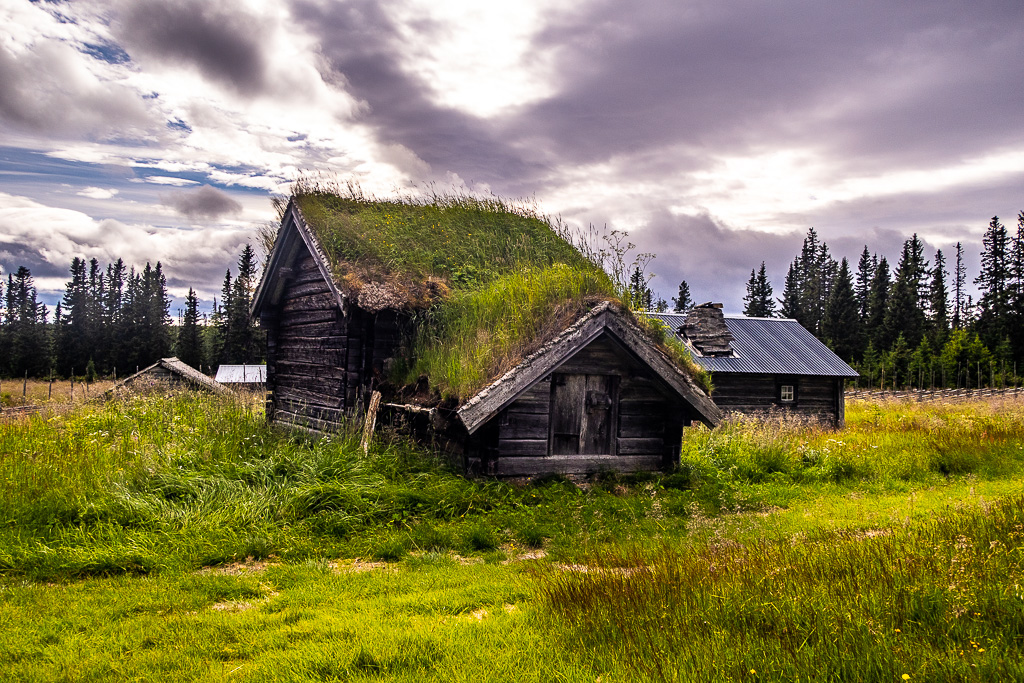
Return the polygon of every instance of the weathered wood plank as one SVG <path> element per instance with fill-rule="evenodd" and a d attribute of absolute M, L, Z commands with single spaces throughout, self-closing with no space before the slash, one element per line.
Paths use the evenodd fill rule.
<path fill-rule="evenodd" d="M 336 311 L 336 305 L 332 294 L 328 293 L 320 293 L 316 294 L 310 294 L 295 298 L 286 300 L 281 308 L 282 312 L 282 316 L 287 317 L 289 313 L 304 311 L 332 310 L 332 312 Z"/>
<path fill-rule="evenodd" d="M 331 292 L 328 285 L 322 278 L 313 281 L 297 284 L 290 283 L 284 290 L 282 297 L 285 301 L 316 294 L 323 294 Z"/>
<path fill-rule="evenodd" d="M 293 311 L 284 316 L 280 320 L 280 326 L 282 331 L 291 327 L 300 326 L 316 323 L 325 323 L 337 321 L 338 313 L 336 308 L 326 309 L 302 311 Z"/>
<path fill-rule="evenodd" d="M 622 456 L 648 454 L 657 454 L 660 458 L 664 450 L 664 438 L 618 438 L 618 453 Z"/>
<path fill-rule="evenodd" d="M 548 439 L 518 439 L 508 440 L 499 438 L 498 445 L 498 452 L 499 456 L 508 456 L 512 457 L 521 456 L 546 456 L 548 449 Z"/>
<path fill-rule="evenodd" d="M 329 379 L 344 380 L 346 377 L 345 369 L 329 365 L 309 362 L 296 362 L 283 360 L 276 363 L 275 372 L 296 377 L 307 377 L 313 379 Z"/>
<path fill-rule="evenodd" d="M 662 469 L 663 465 L 663 458 L 660 454 L 651 456 L 568 456 L 522 457 L 499 458 L 496 464 L 496 475 L 501 476 L 528 476 L 546 473 L 575 474 L 587 474 L 607 470 L 626 472 L 648 471 Z"/>
<path fill-rule="evenodd" d="M 664 437 L 667 420 L 664 415 L 657 413 L 646 413 L 626 416 L 620 416 L 618 436 L 622 438 L 660 438 Z"/>
<path fill-rule="evenodd" d="M 514 439 L 526 439 L 547 440 L 549 432 L 549 419 L 546 413 L 541 414 L 519 413 L 506 410 L 499 419 L 500 432 L 500 438 L 509 440 Z"/>

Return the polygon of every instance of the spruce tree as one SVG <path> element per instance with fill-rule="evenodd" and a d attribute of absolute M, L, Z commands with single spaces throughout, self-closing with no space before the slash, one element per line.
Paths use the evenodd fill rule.
<path fill-rule="evenodd" d="M 798 260 L 793 261 L 788 268 L 786 277 L 784 281 L 784 287 L 781 300 L 779 298 L 780 310 L 780 315 L 784 318 L 800 320 L 803 316 L 801 304 L 801 293 L 802 285 L 800 277 L 800 269 Z"/>
<path fill-rule="evenodd" d="M 691 298 L 689 286 L 684 279 L 679 284 L 677 297 L 673 297 L 672 301 L 674 305 L 673 312 L 678 313 L 682 313 L 687 311 L 693 306 L 693 302 Z"/>
<path fill-rule="evenodd" d="M 859 356 L 863 350 L 863 339 L 864 335 L 848 260 L 844 257 L 841 262 L 825 311 L 822 323 L 822 334 L 826 342 L 839 357 L 848 362 Z"/>
<path fill-rule="evenodd" d="M 643 271 L 640 267 L 636 267 L 631 274 L 628 287 L 631 307 L 635 310 L 650 310 L 652 305 L 653 293 L 647 284 L 648 280 Z"/>
<path fill-rule="evenodd" d="M 27 373 L 31 376 L 41 376 L 50 368 L 50 347 L 47 326 L 48 310 L 37 299 L 37 292 L 29 269 L 21 265 L 13 276 L 9 275 L 5 297 L 6 310 L 5 315 L 5 342 L 8 347 L 8 367 L 11 374 L 17 377 Z"/>
<path fill-rule="evenodd" d="M 964 326 L 966 271 L 963 259 L 963 249 L 962 245 L 959 241 L 955 246 L 956 252 L 954 278 L 954 283 L 953 302 L 954 306 L 952 328 L 961 330 Z"/>
<path fill-rule="evenodd" d="M 923 257 L 923 245 L 916 234 L 905 242 L 890 295 L 883 321 L 886 339 L 896 339 L 900 334 L 904 335 L 907 345 L 916 348 L 925 331 L 925 303 L 927 295 L 927 262 Z"/>
<path fill-rule="evenodd" d="M 869 251 L 866 244 L 859 260 L 855 284 L 855 290 L 859 313 L 863 321 L 867 316 L 868 300 L 872 281 L 877 263 L 877 257 L 873 257 Z"/>
<path fill-rule="evenodd" d="M 865 333 L 868 339 L 880 354 L 890 348 L 894 339 L 889 338 L 884 323 L 891 284 L 889 269 L 887 261 L 884 256 L 879 259 L 876 267 L 869 294 Z"/>
<path fill-rule="evenodd" d="M 201 369 L 204 360 L 203 355 L 203 348 L 199 323 L 198 299 L 193 289 L 190 287 L 186 300 L 186 307 L 180 328 L 177 335 L 175 355 L 183 362 L 197 369 Z"/>
<path fill-rule="evenodd" d="M 125 336 L 124 307 L 126 267 L 122 259 L 118 258 L 113 264 L 108 264 L 106 271 L 106 288 L 103 299 L 104 345 L 106 349 L 104 367 L 109 372 L 119 371 L 122 376 L 128 373 L 123 372 L 129 367 L 129 362 L 125 355 Z"/>
<path fill-rule="evenodd" d="M 747 293 L 744 299 L 745 304 L 744 315 L 754 317 L 774 317 L 775 311 L 775 304 L 772 288 L 766 274 L 765 262 L 763 260 L 757 273 L 752 268 L 750 279 L 747 284 Z"/>
<path fill-rule="evenodd" d="M 935 258 L 935 264 L 931 271 L 931 278 L 929 287 L 928 310 L 928 334 L 933 348 L 941 348 L 949 331 L 949 298 L 946 283 L 947 272 L 945 268 L 945 259 L 941 250 L 937 250 Z"/>
<path fill-rule="evenodd" d="M 1008 322 L 1010 311 L 1011 261 L 1012 255 L 1008 233 L 996 215 L 991 220 L 984 236 L 979 276 L 973 281 L 979 287 L 977 330 L 982 340 L 987 345 L 994 346 L 1009 333 Z"/>

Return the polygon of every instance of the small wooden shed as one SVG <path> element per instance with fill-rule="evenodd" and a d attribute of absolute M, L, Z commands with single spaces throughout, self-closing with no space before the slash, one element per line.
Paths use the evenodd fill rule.
<path fill-rule="evenodd" d="M 471 438 L 467 466 L 482 473 L 509 476 L 529 475 L 540 472 L 585 473 L 601 470 L 636 471 L 665 469 L 678 461 L 683 427 L 697 421 L 714 427 L 720 420 L 720 412 L 690 376 L 649 340 L 623 309 L 610 302 L 601 303 L 501 378 L 457 408 L 457 415 Z"/>
<path fill-rule="evenodd" d="M 136 392 L 159 391 L 184 388 L 224 395 L 232 393 L 228 388 L 174 357 L 162 359 L 142 370 L 119 381 L 103 394 L 107 399 L 124 392 Z"/>
<path fill-rule="evenodd" d="M 685 314 L 651 314 L 672 328 L 687 345 L 695 362 L 712 374 L 712 399 L 722 411 L 756 415 L 769 413 L 800 416 L 838 427 L 845 425 L 845 379 L 859 376 L 854 370 L 794 319 L 748 317 L 739 315 L 723 315 L 721 304 L 707 303 L 695 307 Z"/>
<path fill-rule="evenodd" d="M 409 339 L 425 309 L 396 304 L 387 282 L 365 282 L 358 291 L 346 286 L 354 275 L 340 272 L 294 199 L 289 205 L 254 301 L 253 312 L 267 332 L 267 417 L 271 422 L 330 432 L 361 413 L 373 389 L 382 391 L 386 413 L 414 417 L 422 435 L 459 457 L 468 471 L 500 476 L 526 476 L 544 473 L 586 473 L 602 469 L 631 471 L 666 468 L 678 460 L 683 427 L 696 421 L 715 426 L 721 413 L 683 366 L 638 325 L 632 313 L 605 297 L 560 303 L 551 320 L 565 320 L 564 309 L 580 312 L 536 341 L 536 350 L 468 396 L 454 402 L 431 391 L 431 377 L 421 377 L 416 387 L 396 385 L 392 370 L 397 364 L 409 364 Z M 420 290 L 436 288 L 424 296 L 427 307 L 442 298 L 447 289 L 443 281 L 420 283 Z M 517 243 L 515 234 L 504 236 L 511 243 Z"/>

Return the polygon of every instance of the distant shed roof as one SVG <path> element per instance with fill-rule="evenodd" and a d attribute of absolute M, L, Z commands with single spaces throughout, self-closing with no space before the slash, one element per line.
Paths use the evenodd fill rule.
<path fill-rule="evenodd" d="M 266 364 L 249 364 L 245 365 L 220 365 L 216 374 L 215 380 L 223 384 L 260 384 L 266 382 Z"/>
<path fill-rule="evenodd" d="M 217 394 L 231 394 L 231 390 L 176 358 L 176 357 L 162 359 L 142 370 L 121 380 L 105 392 L 104 396 L 109 398 L 120 390 L 128 387 L 148 376 L 157 376 L 161 373 L 175 377 L 180 383 L 195 389 L 205 390 Z"/>
<path fill-rule="evenodd" d="M 734 315 L 725 315 L 726 325 L 734 339 L 731 344 L 734 356 L 708 357 L 693 354 L 693 359 L 707 371 L 717 372 L 857 377 L 858 373 L 794 319 L 757 318 Z M 666 313 L 650 313 L 649 316 L 660 320 L 677 332 L 686 320 L 686 314 Z"/>

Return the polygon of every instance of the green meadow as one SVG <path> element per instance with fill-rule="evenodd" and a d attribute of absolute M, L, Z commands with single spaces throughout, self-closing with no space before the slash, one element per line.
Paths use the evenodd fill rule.
<path fill-rule="evenodd" d="M 142 396 L 102 405 L 54 406 L 36 415 L 0 422 L 0 671 L 4 680 L 681 680 L 1020 680 L 1024 626 L 1024 407 L 1012 400 L 953 404 L 851 403 L 843 432 L 787 421 L 732 420 L 716 430 L 687 429 L 679 467 L 671 472 L 626 477 L 607 472 L 578 483 L 559 478 L 524 481 L 468 480 L 452 470 L 445 460 L 383 429 L 364 456 L 355 431 L 321 439 L 267 427 L 258 402 L 181 394 L 168 397 Z"/>

